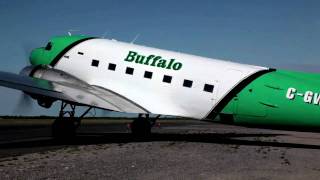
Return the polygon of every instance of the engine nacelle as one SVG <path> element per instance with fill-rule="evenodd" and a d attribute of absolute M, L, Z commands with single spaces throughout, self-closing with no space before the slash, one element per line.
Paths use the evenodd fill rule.
<path fill-rule="evenodd" d="M 51 68 L 47 66 L 27 66 L 19 73 L 22 75 L 24 75 L 36 78 L 43 79 L 53 82 L 63 82 L 74 85 L 84 87 L 88 86 L 89 85 L 85 82 L 63 71 L 56 69 Z"/>
<path fill-rule="evenodd" d="M 36 95 L 35 98 L 32 96 L 30 96 L 37 100 L 38 104 L 42 107 L 46 108 L 50 108 L 52 105 L 52 104 L 57 100 L 52 98 L 41 96 Z"/>
<path fill-rule="evenodd" d="M 28 76 L 30 77 L 47 80 L 51 82 L 64 83 L 66 83 L 70 85 L 83 87 L 87 87 L 88 85 L 87 83 L 63 71 L 51 68 L 52 67 L 42 66 L 26 66 L 20 73 L 20 75 Z M 57 99 L 52 98 L 41 95 L 26 93 L 26 94 L 30 95 L 33 99 L 37 100 L 39 105 L 46 108 L 50 108 L 51 106 Z"/>

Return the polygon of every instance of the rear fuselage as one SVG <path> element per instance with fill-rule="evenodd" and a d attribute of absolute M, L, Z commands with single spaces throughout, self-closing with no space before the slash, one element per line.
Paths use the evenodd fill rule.
<path fill-rule="evenodd" d="M 275 126 L 281 125 L 284 126 L 295 126 L 316 127 L 320 127 L 320 85 L 319 74 L 306 73 L 289 71 L 277 70 L 278 71 L 271 72 L 261 76 L 249 84 L 234 97 L 232 99 L 223 110 L 222 113 L 228 114 L 232 114 L 234 122 L 240 124 L 270 125 Z"/>

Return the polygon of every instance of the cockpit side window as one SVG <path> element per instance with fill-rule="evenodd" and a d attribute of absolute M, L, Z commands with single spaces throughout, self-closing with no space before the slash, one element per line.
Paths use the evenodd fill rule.
<path fill-rule="evenodd" d="M 46 45 L 45 50 L 50 51 L 52 47 L 52 42 L 50 42 Z"/>

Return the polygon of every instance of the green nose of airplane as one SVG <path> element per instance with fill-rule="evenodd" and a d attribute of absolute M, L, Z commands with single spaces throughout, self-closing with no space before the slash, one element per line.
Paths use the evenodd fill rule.
<path fill-rule="evenodd" d="M 93 39 L 93 37 L 86 36 L 80 35 L 74 35 L 72 36 L 59 36 L 51 38 L 50 40 L 45 47 L 44 47 L 33 49 L 30 55 L 29 59 L 31 64 L 34 65 L 49 65 L 54 66 L 57 61 L 66 53 L 72 48 L 78 44 L 84 41 L 91 39 Z"/>
<path fill-rule="evenodd" d="M 32 50 L 30 55 L 29 60 L 32 65 L 37 65 L 44 64 L 44 58 L 43 54 L 44 56 L 43 48 L 37 48 Z"/>

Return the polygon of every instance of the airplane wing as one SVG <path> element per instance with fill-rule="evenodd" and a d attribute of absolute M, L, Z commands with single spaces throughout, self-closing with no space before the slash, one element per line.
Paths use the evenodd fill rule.
<path fill-rule="evenodd" d="M 35 96 L 35 97 L 39 96 L 51 98 L 55 100 L 61 100 L 82 105 L 90 106 L 109 110 L 121 112 L 136 113 L 148 113 L 148 111 L 126 98 L 116 93 L 104 88 L 87 84 L 83 82 L 79 85 L 65 81 L 54 81 L 21 75 L 16 74 L 7 72 L 0 72 L 0 86 L 16 89 Z"/>

